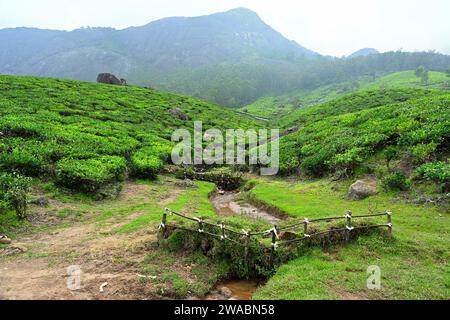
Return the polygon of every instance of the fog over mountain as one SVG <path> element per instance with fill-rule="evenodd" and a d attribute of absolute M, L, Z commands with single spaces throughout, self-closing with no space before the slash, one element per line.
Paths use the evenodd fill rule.
<path fill-rule="evenodd" d="M 384 55 L 377 55 L 375 49 L 361 49 L 349 58 L 378 59 L 377 61 L 358 60 L 358 68 L 353 68 L 343 59 L 322 56 L 288 39 L 268 25 L 253 11 L 242 7 L 225 12 L 199 17 L 176 17 L 161 19 L 140 27 L 132 27 L 121 30 L 110 28 L 85 28 L 72 31 L 43 30 L 32 28 L 16 28 L 0 30 L 0 74 L 26 75 L 94 81 L 99 73 L 109 72 L 127 80 L 129 84 L 147 86 L 191 95 L 228 106 L 241 106 L 265 95 L 278 94 L 308 86 L 313 86 L 365 73 L 395 71 L 424 65 L 432 69 L 441 69 L 447 66 L 447 56 L 437 55 L 430 60 L 418 55 L 413 57 L 397 54 L 395 59 L 384 60 Z"/>

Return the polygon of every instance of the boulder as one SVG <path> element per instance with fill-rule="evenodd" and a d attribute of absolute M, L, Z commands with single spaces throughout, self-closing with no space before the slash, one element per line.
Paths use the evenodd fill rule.
<path fill-rule="evenodd" d="M 30 202 L 33 204 L 41 207 L 45 207 L 48 206 L 49 202 L 48 198 L 46 197 L 41 197 L 34 199 Z"/>
<path fill-rule="evenodd" d="M 227 287 L 226 286 L 222 286 L 218 288 L 218 292 L 223 296 L 228 299 L 229 298 L 231 298 L 233 294 L 231 290 Z"/>
<path fill-rule="evenodd" d="M 377 185 L 376 181 L 368 181 L 358 180 L 350 186 L 348 193 L 348 198 L 352 200 L 361 200 L 374 195 L 378 193 L 377 189 Z"/>
<path fill-rule="evenodd" d="M 189 117 L 179 108 L 174 108 L 170 110 L 169 109 L 169 113 L 175 118 L 177 118 L 181 120 L 185 121 L 189 120 Z"/>
<path fill-rule="evenodd" d="M 115 85 L 126 85 L 127 83 L 125 79 L 120 79 L 115 76 L 115 75 L 108 73 L 100 73 L 97 78 L 97 82 L 100 83 Z"/>

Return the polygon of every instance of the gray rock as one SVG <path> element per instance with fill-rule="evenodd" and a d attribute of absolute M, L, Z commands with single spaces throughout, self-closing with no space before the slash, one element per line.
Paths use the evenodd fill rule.
<path fill-rule="evenodd" d="M 106 73 L 100 73 L 97 78 L 97 82 L 100 83 L 115 85 L 127 85 L 127 83 L 125 79 L 120 79 L 113 75 L 114 74 Z"/>
<path fill-rule="evenodd" d="M 179 108 L 174 108 L 170 110 L 169 111 L 169 112 L 172 116 L 181 120 L 185 121 L 189 120 L 189 117 Z"/>
<path fill-rule="evenodd" d="M 378 193 L 377 189 L 377 185 L 376 181 L 367 181 L 359 180 L 350 186 L 348 193 L 348 198 L 352 200 L 361 200 L 374 195 Z"/>
<path fill-rule="evenodd" d="M 49 201 L 47 197 L 40 197 L 35 199 L 34 199 L 30 202 L 33 204 L 37 205 L 41 207 L 44 207 L 48 206 L 49 202 Z"/>
<path fill-rule="evenodd" d="M 226 286 L 222 286 L 218 288 L 218 292 L 223 296 L 228 299 L 229 298 L 231 298 L 233 294 L 231 290 L 227 287 Z"/>

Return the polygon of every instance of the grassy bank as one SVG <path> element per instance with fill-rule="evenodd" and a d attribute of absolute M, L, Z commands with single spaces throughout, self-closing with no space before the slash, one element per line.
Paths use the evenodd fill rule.
<path fill-rule="evenodd" d="M 392 194 L 382 194 L 360 201 L 348 201 L 344 196 L 346 185 L 332 189 L 332 184 L 326 181 L 289 183 L 284 181 L 259 179 L 252 192 L 256 198 L 278 207 L 290 215 L 300 218 L 311 218 L 345 214 L 346 210 L 351 210 L 356 214 L 363 214 L 373 212 L 382 212 L 388 209 L 393 210 L 394 239 L 389 240 L 379 235 L 358 238 L 357 242 L 344 247 L 336 246 L 326 249 L 312 249 L 303 256 L 280 267 L 264 287 L 255 295 L 254 299 L 393 299 L 447 299 L 450 294 L 449 287 L 450 281 L 448 263 L 449 246 L 448 241 L 450 222 L 449 213 L 432 206 L 428 207 L 405 204 L 401 200 L 395 201 Z M 382 286 L 380 291 L 368 290 L 366 284 L 367 276 L 366 269 L 372 265 L 379 265 L 382 273 Z"/>

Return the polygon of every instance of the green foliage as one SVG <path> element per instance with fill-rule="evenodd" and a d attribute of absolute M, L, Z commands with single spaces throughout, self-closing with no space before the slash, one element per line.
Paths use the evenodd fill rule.
<path fill-rule="evenodd" d="M 116 181 L 123 181 L 126 168 L 126 162 L 124 158 L 113 156 L 102 156 L 102 157 L 84 160 L 72 159 L 61 159 L 56 165 L 56 179 L 58 183 L 66 187 L 86 192 L 93 192 L 98 191 L 103 185 Z"/>
<path fill-rule="evenodd" d="M 421 166 L 417 169 L 417 174 L 427 179 L 438 182 L 445 183 L 450 183 L 450 162 L 434 162 L 432 163 L 428 163 Z"/>
<path fill-rule="evenodd" d="M 164 165 L 163 161 L 154 150 L 154 149 L 150 147 L 145 148 L 141 149 L 134 153 L 131 160 L 132 162 L 132 171 L 134 176 L 142 178 L 155 178 L 157 174 L 162 168 Z"/>
<path fill-rule="evenodd" d="M 445 149 L 450 138 L 450 110 L 448 106 L 450 95 L 445 91 L 413 89 L 396 89 L 394 90 L 370 90 L 349 95 L 321 105 L 305 108 L 286 118 L 286 125 L 300 127 L 299 131 L 280 138 L 280 172 L 286 174 L 297 172 L 299 168 L 305 173 L 312 176 L 320 176 L 337 171 L 352 173 L 362 164 L 382 152 L 389 166 L 394 157 L 409 163 L 414 159 L 413 165 L 430 161 Z"/>
<path fill-rule="evenodd" d="M 397 172 L 388 175 L 382 179 L 382 185 L 386 191 L 405 191 L 409 189 L 410 185 L 410 183 L 404 173 L 399 172 Z"/>
<path fill-rule="evenodd" d="M 421 66 L 415 71 L 415 76 L 420 78 L 423 84 L 427 84 L 429 79 L 429 72 L 425 67 Z"/>
<path fill-rule="evenodd" d="M 191 119 L 202 122 L 206 128 L 256 128 L 260 125 L 249 117 L 245 117 L 230 110 L 195 99 L 142 88 L 104 85 L 63 80 L 26 77 L 0 76 L 0 170 L 8 172 L 15 171 L 28 176 L 39 177 L 55 180 L 69 188 L 88 191 L 101 189 L 102 185 L 120 181 L 124 172 L 123 164 L 125 160 L 128 171 L 138 177 L 154 177 L 165 164 L 170 162 L 171 136 L 174 130 L 180 128 L 193 130 L 193 120 L 184 121 L 169 112 L 174 108 L 179 108 Z M 115 157 L 121 158 L 120 163 L 114 164 L 121 169 L 119 174 L 110 171 L 111 161 Z M 65 177 L 70 181 L 64 182 Z"/>
<path fill-rule="evenodd" d="M 431 143 L 423 144 L 419 144 L 415 146 L 411 149 L 411 153 L 413 157 L 414 162 L 418 164 L 420 164 L 429 161 L 431 157 L 435 154 L 438 144 L 434 142 L 429 142 Z"/>
<path fill-rule="evenodd" d="M 319 88 L 305 89 L 280 96 L 270 97 L 263 97 L 240 109 L 240 111 L 247 112 L 255 116 L 262 117 L 269 119 L 276 124 L 284 119 L 288 114 L 301 112 L 301 108 L 324 103 L 341 97 L 350 93 L 362 90 L 377 89 L 412 88 L 423 88 L 424 84 L 418 81 L 413 71 L 402 71 L 400 72 L 390 73 L 386 75 L 376 76 L 365 75 L 353 80 L 346 81 L 320 86 Z M 426 86 L 427 88 L 446 89 L 449 87 L 446 75 L 442 72 L 429 71 L 429 81 Z"/>
<path fill-rule="evenodd" d="M 19 219 L 25 219 L 27 212 L 27 197 L 29 190 L 30 192 L 31 179 L 20 175 L 15 173 L 2 173 L 0 176 L 0 203 L 4 208 L 7 203 L 11 204 L 14 208 Z"/>

